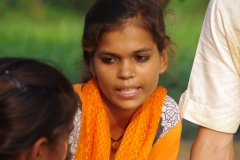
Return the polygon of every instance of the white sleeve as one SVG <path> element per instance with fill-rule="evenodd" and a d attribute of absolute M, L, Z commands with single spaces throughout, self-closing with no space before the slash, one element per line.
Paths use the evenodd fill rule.
<path fill-rule="evenodd" d="M 208 7 L 205 17 L 198 45 L 197 50 L 192 69 L 187 90 L 183 94 L 180 100 L 179 106 L 182 108 L 182 117 L 194 123 L 217 131 L 229 133 L 235 133 L 240 123 L 240 75 L 239 77 L 240 69 L 240 49 L 239 45 L 240 39 L 240 26 L 239 22 L 240 18 L 240 1 L 230 0 L 211 0 Z"/>

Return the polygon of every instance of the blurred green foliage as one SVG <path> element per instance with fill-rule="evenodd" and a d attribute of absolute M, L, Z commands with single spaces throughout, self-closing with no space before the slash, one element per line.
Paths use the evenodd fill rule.
<path fill-rule="evenodd" d="M 35 6 L 40 7 L 44 5 L 45 6 L 53 7 L 55 8 L 70 9 L 74 11 L 75 12 L 86 12 L 88 8 L 95 0 L 0 0 L 0 6 L 2 6 L 2 8 L 10 8 L 27 9 L 31 8 Z"/>
<path fill-rule="evenodd" d="M 160 83 L 168 89 L 168 94 L 174 98 L 178 102 L 181 94 L 186 90 L 187 85 L 194 57 L 201 29 L 206 9 L 208 4 L 208 0 L 197 1 L 185 0 L 171 0 L 166 9 L 167 13 L 166 16 L 167 32 L 175 43 L 177 47 L 176 52 L 176 56 L 173 63 L 169 68 L 167 72 L 162 79 L 160 77 Z"/>
<path fill-rule="evenodd" d="M 81 36 L 83 25 L 83 17 L 76 14 L 70 10 L 51 8 L 44 6 L 39 10 L 22 10 L 11 8 L 5 10 L 4 14 L 0 14 L 0 56 L 7 56 L 28 57 L 40 59 L 45 59 L 50 60 L 56 63 L 59 67 L 72 82 L 76 82 L 79 68 L 75 65 L 81 52 L 80 38 Z"/>

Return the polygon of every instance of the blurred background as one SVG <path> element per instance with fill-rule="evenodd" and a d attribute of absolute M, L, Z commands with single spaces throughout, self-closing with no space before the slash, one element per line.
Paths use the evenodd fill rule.
<path fill-rule="evenodd" d="M 0 0 L 0 57 L 29 57 L 53 62 L 53 65 L 63 72 L 73 83 L 77 83 L 80 68 L 78 64 L 81 60 L 80 56 L 82 52 L 80 43 L 83 27 L 84 17 L 89 7 L 95 0 Z M 166 73 L 161 77 L 159 83 L 168 89 L 168 94 L 178 102 L 181 95 L 186 89 L 196 49 L 203 21 L 205 13 L 209 0 L 162 0 L 160 1 L 167 11 L 166 18 L 167 32 L 172 39 L 176 44 L 176 57 Z M 193 139 L 197 131 L 197 126 L 187 121 L 183 120 L 183 124 L 182 141 L 178 160 L 184 160 L 189 158 L 190 147 Z M 235 144 L 236 158 L 240 159 L 240 133 L 235 134 Z"/>

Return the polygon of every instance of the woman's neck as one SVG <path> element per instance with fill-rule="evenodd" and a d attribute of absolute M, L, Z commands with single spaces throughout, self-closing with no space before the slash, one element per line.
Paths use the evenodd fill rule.
<path fill-rule="evenodd" d="M 128 109 L 130 110 L 123 109 L 119 107 L 115 106 L 111 106 L 111 104 L 107 98 L 105 97 L 103 97 L 103 100 L 105 104 L 105 108 L 109 119 L 110 125 L 110 132 L 111 138 L 116 139 L 117 139 L 123 135 L 125 131 L 133 116 L 137 110 L 138 109 Z"/>
<path fill-rule="evenodd" d="M 112 139 L 117 139 L 123 135 L 131 120 L 133 116 L 137 110 L 139 108 L 131 109 L 125 109 L 115 105 L 111 102 L 109 100 L 102 92 L 101 96 L 104 103 L 105 108 L 109 119 L 110 125 L 110 135 Z"/>
<path fill-rule="evenodd" d="M 110 122 L 110 132 L 113 139 L 116 139 L 122 135 L 125 131 L 132 118 L 136 111 L 137 110 L 124 110 L 120 108 L 112 108 L 105 105 L 106 107 L 107 114 Z"/>

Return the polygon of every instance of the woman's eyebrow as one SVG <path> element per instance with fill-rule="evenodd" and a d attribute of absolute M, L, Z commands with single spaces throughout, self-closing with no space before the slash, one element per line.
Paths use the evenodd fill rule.
<path fill-rule="evenodd" d="M 101 55 L 102 56 L 103 55 L 105 56 L 118 57 L 116 58 L 121 57 L 121 54 L 108 51 L 104 50 L 102 51 L 101 51 L 97 54 L 100 56 Z M 139 54 L 137 53 L 152 51 L 152 49 L 148 48 L 141 48 L 132 52 L 134 54 Z"/>
<path fill-rule="evenodd" d="M 106 51 L 102 51 L 98 53 L 99 56 L 103 56 L 104 54 L 104 56 L 117 57 L 121 57 L 121 55 L 116 53 Z"/>
<path fill-rule="evenodd" d="M 135 51 L 132 53 L 137 54 L 143 52 L 147 52 L 153 50 L 149 48 L 142 48 L 140 49 Z"/>

